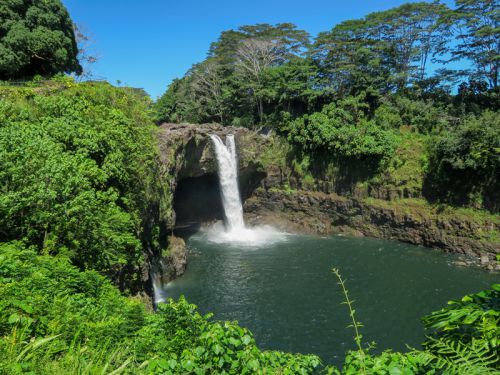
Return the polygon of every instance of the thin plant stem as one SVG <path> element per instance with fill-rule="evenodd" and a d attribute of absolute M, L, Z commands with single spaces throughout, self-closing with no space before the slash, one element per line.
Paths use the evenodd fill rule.
<path fill-rule="evenodd" d="M 361 341 L 362 341 L 362 336 L 358 330 L 363 326 L 361 322 L 357 321 L 355 317 L 355 310 L 353 307 L 353 302 L 349 297 L 348 291 L 345 284 L 345 280 L 342 279 L 340 272 L 337 268 L 332 268 L 332 271 L 339 280 L 338 285 L 340 285 L 342 289 L 344 296 L 344 300 L 346 300 L 342 303 L 348 306 L 349 313 L 352 323 L 348 328 L 353 328 L 355 333 L 354 340 L 356 342 L 357 346 L 362 358 L 362 373 L 366 373 L 364 366 L 364 359 L 365 353 L 363 349 Z"/>

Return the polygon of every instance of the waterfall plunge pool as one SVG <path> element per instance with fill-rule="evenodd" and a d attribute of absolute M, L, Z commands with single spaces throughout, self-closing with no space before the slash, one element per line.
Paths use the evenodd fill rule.
<path fill-rule="evenodd" d="M 175 299 L 184 294 L 189 302 L 197 304 L 202 313 L 212 312 L 216 320 L 235 320 L 252 331 L 260 348 L 318 354 L 324 362 L 340 365 L 346 350 L 355 348 L 352 331 L 347 327 L 349 319 L 336 278 L 331 272 L 332 267 L 338 268 L 345 279 L 359 319 L 364 325 L 362 329 L 364 342 L 376 342 L 378 352 L 387 349 L 406 351 L 406 344 L 418 348 L 424 337 L 420 317 L 444 306 L 448 300 L 460 298 L 466 294 L 485 289 L 499 280 L 499 276 L 479 269 L 457 267 L 453 263 L 456 257 L 439 251 L 397 242 L 367 238 L 354 238 L 335 236 L 326 238 L 296 235 L 287 235 L 278 241 L 270 240 L 251 247 L 234 242 L 220 241 L 211 232 L 200 232 L 188 238 L 189 260 L 185 275 L 165 286 L 166 295 Z"/>
<path fill-rule="evenodd" d="M 213 312 L 216 320 L 235 320 L 252 331 L 260 348 L 318 354 L 325 363 L 340 365 L 346 351 L 355 348 L 349 317 L 337 279 L 331 272 L 332 267 L 338 268 L 347 284 L 358 318 L 364 325 L 362 332 L 365 343 L 376 342 L 380 351 L 386 349 L 405 350 L 407 345 L 418 347 L 425 337 L 420 317 L 444 306 L 448 300 L 487 288 L 499 280 L 498 276 L 479 269 L 459 268 L 453 265 L 454 256 L 437 251 L 397 242 L 365 238 L 333 237 L 324 238 L 280 233 L 269 227 L 246 228 L 237 179 L 238 165 L 234 135 L 227 135 L 225 143 L 216 135 L 211 135 L 217 162 L 221 201 L 224 214 L 224 225 L 220 222 L 208 230 L 196 234 L 187 241 L 190 252 L 187 270 L 183 276 L 165 286 L 164 294 L 175 299 L 184 294 L 190 302 L 198 305 L 202 313 Z"/>

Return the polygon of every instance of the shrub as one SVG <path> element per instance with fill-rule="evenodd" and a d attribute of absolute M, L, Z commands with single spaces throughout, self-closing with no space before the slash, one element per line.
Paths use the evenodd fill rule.
<path fill-rule="evenodd" d="M 341 158 L 361 161 L 373 166 L 378 166 L 393 155 L 397 139 L 395 133 L 390 130 L 385 130 L 372 121 L 368 119 L 365 113 L 369 107 L 362 101 L 362 97 L 350 97 L 336 103 L 332 103 L 323 107 L 322 111 L 298 118 L 290 122 L 287 129 L 289 141 L 308 151 L 328 153 L 332 158 Z"/>
<path fill-rule="evenodd" d="M 159 214 L 149 208 L 159 206 L 163 197 L 160 180 L 158 176 L 157 151 L 154 134 L 155 130 L 148 116 L 148 102 L 134 93 L 105 84 L 74 84 L 56 91 L 10 90 L 0 93 L 0 216 L 0 237 L 5 241 L 21 239 L 41 252 L 52 254 L 65 253 L 80 267 L 95 269 L 113 276 L 126 267 L 132 268 L 142 263 L 142 241 L 153 241 L 147 222 L 159 221 Z M 129 281 L 138 276 L 129 272 Z"/>
<path fill-rule="evenodd" d="M 0 373 L 17 373 L 30 372 L 42 374 L 57 373 L 107 373 L 112 372 L 178 374 L 194 373 L 199 374 L 214 373 L 249 374 L 258 372 L 272 374 L 310 374 L 321 364 L 316 356 L 293 355 L 279 352 L 263 352 L 258 349 L 251 333 L 234 322 L 214 322 L 207 316 L 201 316 L 194 305 L 189 304 L 184 298 L 159 305 L 157 313 L 148 312 L 140 301 L 122 296 L 108 280 L 94 271 L 78 271 L 65 256 L 38 255 L 32 250 L 16 242 L 0 244 Z"/>
<path fill-rule="evenodd" d="M 457 128 L 452 131 L 443 132 L 441 136 L 434 138 L 429 147 L 429 165 L 427 175 L 428 196 L 448 203 L 485 207 L 493 211 L 500 211 L 500 203 L 498 196 L 500 165 L 500 160 L 498 156 L 500 148 L 500 115 L 496 112 L 485 111 L 479 118 L 473 115 L 466 118 Z"/>
<path fill-rule="evenodd" d="M 416 100 L 401 96 L 393 96 L 382 101 L 381 105 L 377 108 L 374 114 L 374 120 L 377 125 L 383 128 L 398 128 L 401 126 L 409 126 L 421 133 L 427 133 L 444 128 L 448 123 L 448 115 L 446 110 L 433 103 L 432 101 Z"/>

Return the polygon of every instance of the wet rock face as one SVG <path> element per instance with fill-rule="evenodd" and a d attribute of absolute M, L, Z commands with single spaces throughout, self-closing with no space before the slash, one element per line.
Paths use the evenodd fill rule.
<path fill-rule="evenodd" d="M 251 169 L 256 159 L 268 145 L 267 137 L 245 128 L 229 126 L 225 127 L 215 124 L 192 125 L 188 124 L 162 124 L 158 135 L 161 158 L 162 162 L 177 179 L 188 177 L 198 177 L 207 173 L 216 173 L 217 166 L 214 151 L 210 138 L 210 134 L 216 134 L 224 141 L 227 134 L 233 134 L 236 141 L 240 172 Z M 254 169 L 258 167 L 254 165 Z"/>
<path fill-rule="evenodd" d="M 151 285 L 155 284 L 160 286 L 166 284 L 170 281 L 182 276 L 187 266 L 187 254 L 185 242 L 182 238 L 171 236 L 168 239 L 168 248 L 162 256 L 155 259 L 151 266 L 150 275 L 151 279 Z M 154 296 L 153 290 L 149 290 L 149 296 Z"/>
<path fill-rule="evenodd" d="M 234 134 L 236 142 L 239 166 L 239 181 L 240 189 L 243 200 L 249 197 L 260 184 L 262 179 L 266 176 L 263 166 L 257 161 L 258 157 L 267 146 L 267 137 L 244 128 L 236 127 L 226 127 L 216 124 L 193 125 L 189 124 L 163 124 L 160 128 L 158 136 L 161 159 L 165 174 L 170 177 L 170 188 L 173 198 L 173 211 L 169 226 L 174 227 L 179 224 L 198 221 L 199 223 L 208 222 L 223 218 L 217 175 L 217 164 L 210 135 L 215 133 L 224 141 L 227 134 Z"/>
<path fill-rule="evenodd" d="M 170 184 L 166 188 L 172 198 L 171 204 L 172 210 L 166 219 L 163 231 L 165 235 L 177 227 L 177 234 L 190 233 L 190 228 L 195 227 L 207 222 L 223 219 L 223 213 L 219 183 L 217 175 L 217 163 L 210 135 L 215 134 L 225 141 L 226 135 L 234 134 L 237 148 L 239 167 L 239 184 L 243 201 L 251 196 L 266 175 L 264 168 L 257 158 L 269 144 L 266 137 L 257 133 L 244 128 L 234 127 L 225 127 L 215 124 L 194 125 L 186 124 L 162 124 L 158 132 L 158 143 L 164 180 Z M 151 261 L 152 272 L 163 284 L 183 274 L 186 262 L 186 249 L 182 240 L 176 237 L 169 237 L 168 242 L 169 254 L 156 254 Z"/>

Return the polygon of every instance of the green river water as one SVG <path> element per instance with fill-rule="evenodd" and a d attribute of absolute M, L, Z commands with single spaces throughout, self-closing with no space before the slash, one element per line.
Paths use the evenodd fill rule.
<path fill-rule="evenodd" d="M 338 268 L 345 279 L 359 319 L 363 324 L 363 342 L 376 342 L 376 352 L 386 349 L 405 350 L 407 345 L 418 348 L 424 337 L 424 332 L 420 317 L 445 305 L 448 300 L 487 288 L 495 282 L 499 282 L 499 276 L 479 269 L 459 267 L 453 264 L 454 256 L 438 251 L 393 241 L 335 236 L 325 238 L 309 236 L 287 235 L 283 241 L 264 243 L 254 247 L 211 242 L 206 234 L 199 232 L 188 239 L 189 255 L 188 265 L 185 275 L 165 286 L 166 295 L 176 299 L 183 294 L 190 302 L 198 305 L 202 313 L 212 312 L 216 320 L 235 320 L 252 331 L 259 346 L 263 349 L 275 349 L 283 351 L 318 354 L 325 363 L 340 364 L 346 350 L 354 348 L 353 333 L 349 326 L 348 312 L 335 276 L 331 272 L 332 267 Z"/>

